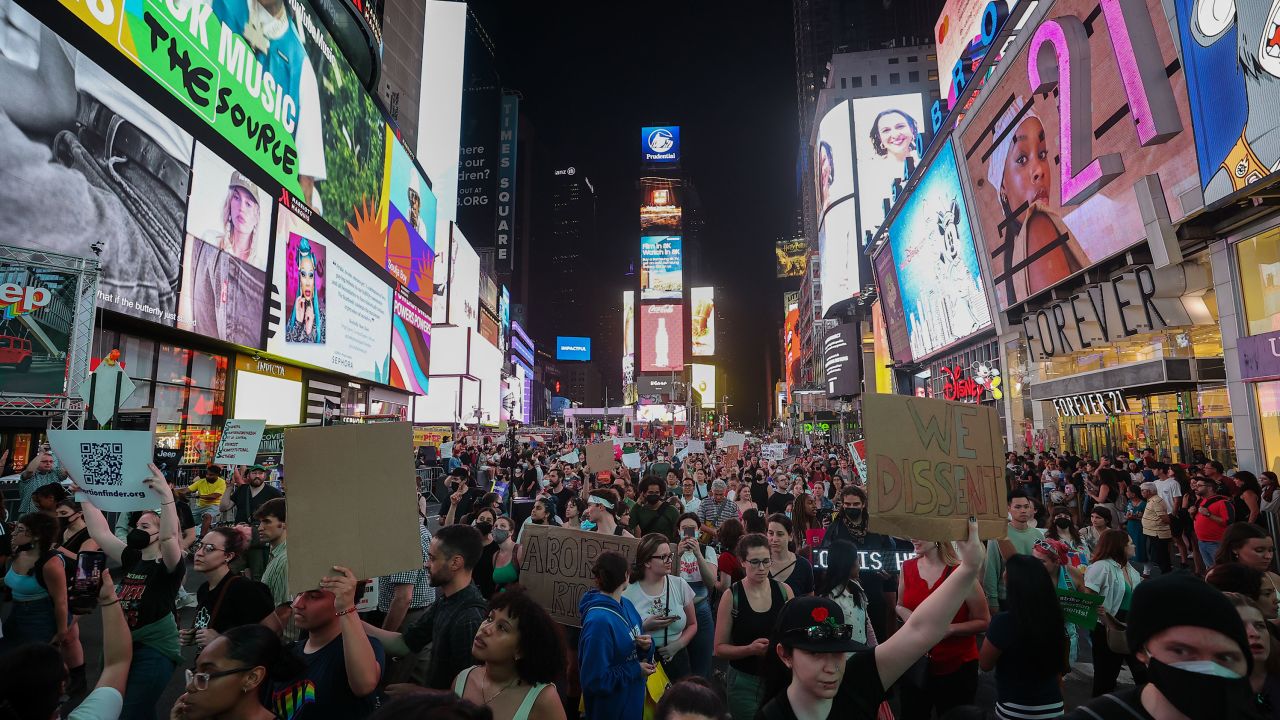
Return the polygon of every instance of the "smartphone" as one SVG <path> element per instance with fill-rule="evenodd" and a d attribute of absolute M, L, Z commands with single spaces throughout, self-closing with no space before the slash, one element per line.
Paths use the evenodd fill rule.
<path fill-rule="evenodd" d="M 692 528 L 684 528 L 682 531 L 682 535 L 686 538 L 690 539 L 694 538 L 696 533 L 696 529 Z"/>
<path fill-rule="evenodd" d="M 102 551 L 81 551 L 77 557 L 75 574 L 69 589 L 69 603 L 73 611 L 79 610 L 91 612 L 95 606 L 103 580 L 103 573 L 106 567 L 106 554 Z"/>

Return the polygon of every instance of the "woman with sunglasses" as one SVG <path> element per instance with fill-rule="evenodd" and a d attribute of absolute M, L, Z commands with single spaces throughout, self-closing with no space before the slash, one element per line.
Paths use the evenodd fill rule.
<path fill-rule="evenodd" d="M 784 607 L 769 643 L 765 704 L 754 717 L 766 720 L 788 720 L 821 718 L 829 720 L 869 720 L 875 718 L 888 689 L 934 646 L 949 634 L 955 614 L 973 594 L 985 555 L 975 520 L 970 519 L 967 540 L 957 543 L 960 564 L 916 609 L 904 625 L 888 639 L 869 649 L 852 640 L 852 628 L 845 623 L 841 607 L 829 598 L 800 598 Z"/>
<path fill-rule="evenodd" d="M 672 574 L 674 551 L 666 536 L 661 533 L 649 533 L 642 538 L 636 550 L 635 562 L 630 576 L 635 579 L 624 593 L 641 615 L 643 630 L 650 635 L 668 676 L 673 681 L 691 674 L 690 658 L 687 649 L 698 631 L 695 604 L 695 594 L 687 582 L 677 574 Z"/>
<path fill-rule="evenodd" d="M 768 539 L 762 534 L 750 533 L 742 537 L 736 548 L 736 553 L 746 571 L 742 581 L 734 583 L 719 604 L 715 630 L 715 656 L 728 661 L 730 666 L 726 678 L 726 696 L 732 718 L 753 718 L 761 702 L 761 662 L 769 647 L 769 637 L 781 608 L 795 596 L 790 587 L 772 578 L 769 571 L 772 563 Z"/>
<path fill-rule="evenodd" d="M 263 583 L 248 579 L 231 571 L 231 564 L 242 555 L 250 542 L 251 532 L 248 526 L 214 527 L 202 537 L 195 547 L 194 569 L 205 575 L 206 581 L 197 588 L 197 607 L 192 627 L 179 632 L 182 644 L 205 648 L 221 634 L 233 628 L 259 623 L 273 611 L 274 603 L 270 589 Z"/>
<path fill-rule="evenodd" d="M 233 628 L 212 640 L 197 656 L 194 672 L 186 669 L 185 693 L 178 698 L 171 710 L 170 720 L 234 719 L 239 720 L 271 720 L 276 716 L 262 704 L 263 698 L 275 683 L 291 680 L 302 671 L 301 662 L 283 646 L 275 633 L 263 626 L 254 624 Z"/>

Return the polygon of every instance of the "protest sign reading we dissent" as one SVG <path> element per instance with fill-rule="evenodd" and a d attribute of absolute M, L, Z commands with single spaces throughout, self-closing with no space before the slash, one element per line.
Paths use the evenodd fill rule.
<path fill-rule="evenodd" d="M 938 541 L 964 539 L 968 516 L 977 517 L 982 538 L 1004 537 L 1007 525 L 1003 463 L 1004 448 L 995 409 L 972 404 L 906 396 L 873 394 L 862 398 L 867 458 L 870 527 L 873 531 L 899 537 Z"/>

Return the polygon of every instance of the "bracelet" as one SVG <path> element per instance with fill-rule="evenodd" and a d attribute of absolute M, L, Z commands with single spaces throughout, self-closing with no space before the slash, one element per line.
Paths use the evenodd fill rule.
<path fill-rule="evenodd" d="M 162 502 L 161 504 L 162 506 L 167 505 L 172 505 L 176 504 L 176 500 L 172 500 L 168 502 Z"/>
<path fill-rule="evenodd" d="M 117 598 L 109 602 L 105 603 L 100 603 L 98 607 L 107 607 L 121 602 L 121 599 L 117 597 Z"/>
<path fill-rule="evenodd" d="M 354 605 L 347 609 L 339 611 L 335 611 L 335 616 L 343 616 L 355 611 L 356 607 Z"/>

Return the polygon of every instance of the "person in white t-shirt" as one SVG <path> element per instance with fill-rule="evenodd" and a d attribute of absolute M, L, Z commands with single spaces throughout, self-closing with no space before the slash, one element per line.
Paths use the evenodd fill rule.
<path fill-rule="evenodd" d="M 697 624 L 694 592 L 687 582 L 672 570 L 675 550 L 664 534 L 650 533 L 644 536 L 636 550 L 634 566 L 631 573 L 633 581 L 624 592 L 624 597 L 630 600 L 642 618 L 644 632 L 650 635 L 667 674 L 672 681 L 688 676 L 692 671 L 687 649 L 697 633 Z"/>

